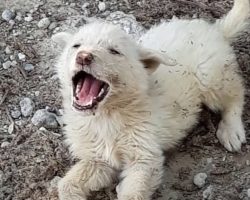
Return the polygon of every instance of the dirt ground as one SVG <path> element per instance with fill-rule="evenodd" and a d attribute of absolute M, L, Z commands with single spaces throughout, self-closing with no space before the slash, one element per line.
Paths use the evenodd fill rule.
<path fill-rule="evenodd" d="M 21 20 L 15 19 L 15 25 L 0 19 L 0 156 L 0 200 L 38 200 L 57 199 L 56 183 L 65 173 L 73 163 L 67 150 L 63 143 L 63 134 L 60 127 L 52 129 L 41 129 L 31 123 L 31 119 L 36 110 L 45 108 L 60 117 L 61 99 L 59 92 L 59 83 L 54 71 L 55 57 L 58 53 L 54 50 L 50 40 L 51 35 L 60 28 L 81 26 L 84 22 L 80 16 L 99 17 L 105 19 L 111 12 L 120 11 L 134 15 L 136 19 L 144 28 L 148 29 L 155 23 L 172 18 L 173 15 L 183 18 L 201 17 L 212 20 L 225 14 L 232 6 L 232 0 L 143 0 L 139 1 L 133 0 L 121 0 L 105 1 L 106 8 L 102 11 L 98 8 L 100 1 L 82 0 L 0 0 L 0 12 L 7 8 L 12 9 L 21 16 Z M 238 153 L 229 153 L 222 147 L 216 138 L 215 133 L 218 124 L 219 116 L 205 109 L 201 116 L 200 124 L 191 132 L 189 137 L 172 151 L 166 153 L 165 176 L 162 184 L 153 197 L 154 200 L 197 200 L 202 199 L 225 200 L 245 200 L 249 199 L 247 192 L 250 188 L 250 76 L 250 30 L 240 37 L 234 45 L 246 87 L 246 102 L 243 116 L 247 135 L 247 144 L 243 146 L 242 151 Z M 14 119 L 11 113 L 20 110 L 19 102 L 25 97 L 29 97 L 34 103 L 34 110 L 29 117 L 20 116 Z M 92 194 L 91 200 L 106 200 L 115 198 L 114 188 L 110 188 L 103 191 Z M 194 175 L 201 172 L 207 173 L 207 180 L 203 187 L 199 188 L 192 183 Z M 38 28 L 38 21 L 47 16 L 50 20 L 50 26 L 44 29 Z M 9 60 L 16 61 L 15 65 L 5 69 L 2 64 Z M 34 69 L 26 72 L 23 67 L 27 63 L 32 64 Z M 18 53 L 22 53 L 26 56 L 25 60 L 18 59 Z M 23 19 L 31 14 L 33 20 Z M 6 47 L 11 50 L 6 52 Z M 86 8 L 81 8 L 84 4 Z"/>

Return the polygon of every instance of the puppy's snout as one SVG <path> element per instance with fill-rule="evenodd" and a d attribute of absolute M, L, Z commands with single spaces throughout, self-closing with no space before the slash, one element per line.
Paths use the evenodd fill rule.
<path fill-rule="evenodd" d="M 91 53 L 83 51 L 81 51 L 77 54 L 76 59 L 76 63 L 82 66 L 86 65 L 90 65 L 92 63 L 93 59 L 93 55 Z"/>

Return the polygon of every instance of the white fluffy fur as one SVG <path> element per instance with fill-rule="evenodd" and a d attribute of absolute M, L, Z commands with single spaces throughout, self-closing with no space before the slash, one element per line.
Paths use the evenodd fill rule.
<path fill-rule="evenodd" d="M 244 29 L 249 12 L 249 0 L 236 0 L 235 5 L 228 15 L 212 24 L 200 19 L 192 20 L 180 20 L 176 19 L 156 26 L 143 35 L 138 45 L 134 42 L 123 32 L 116 27 L 105 23 L 95 23 L 87 25 L 81 29 L 76 34 L 62 33 L 53 37 L 65 47 L 57 66 L 62 85 L 62 90 L 65 111 L 64 120 L 67 125 L 65 131 L 72 154 L 80 160 L 59 183 L 59 196 L 61 200 L 75 200 L 86 199 L 90 191 L 94 191 L 109 186 L 116 178 L 120 180 L 117 190 L 119 200 L 148 200 L 161 182 L 162 168 L 164 158 L 162 152 L 172 147 L 186 135 L 188 130 L 197 123 L 201 104 L 205 104 L 213 110 L 218 110 L 222 112 L 222 120 L 219 125 L 217 136 L 221 143 L 230 151 L 240 150 L 242 144 L 245 140 L 245 134 L 241 118 L 244 99 L 244 90 L 241 77 L 237 73 L 238 68 L 235 55 L 229 43 Z M 110 84 L 111 88 L 109 93 L 105 100 L 98 105 L 97 109 L 87 112 L 77 112 L 72 109 L 72 74 L 76 70 L 75 59 L 77 52 L 82 50 L 89 51 L 94 55 L 94 64 L 88 72 Z M 112 55 L 106 48 L 113 47 L 121 51 L 122 55 Z M 77 43 L 82 45 L 76 50 L 71 47 Z M 157 66 L 160 67 L 153 73 Z M 175 60 L 176 64 L 172 66 Z"/>

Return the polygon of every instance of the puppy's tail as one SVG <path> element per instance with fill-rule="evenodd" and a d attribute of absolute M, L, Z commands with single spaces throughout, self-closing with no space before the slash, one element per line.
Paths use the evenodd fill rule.
<path fill-rule="evenodd" d="M 234 4 L 233 7 L 228 14 L 221 19 L 217 20 L 216 24 L 218 25 L 224 36 L 227 40 L 232 41 L 243 31 L 246 29 L 249 23 L 250 9 L 250 0 L 234 0 Z"/>

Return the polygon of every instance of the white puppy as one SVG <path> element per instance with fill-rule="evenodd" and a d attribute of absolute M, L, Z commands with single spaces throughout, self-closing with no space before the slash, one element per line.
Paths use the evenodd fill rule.
<path fill-rule="evenodd" d="M 59 183 L 59 196 L 61 200 L 75 200 L 86 199 L 90 191 L 95 191 L 108 186 L 119 177 L 120 182 L 117 188 L 118 200 L 149 200 L 161 181 L 163 162 L 163 151 L 172 147 L 183 138 L 192 127 L 197 123 L 202 102 L 213 110 L 218 110 L 222 112 L 222 120 L 217 131 L 217 136 L 221 143 L 230 151 L 238 151 L 246 140 L 241 118 L 244 100 L 244 90 L 241 78 L 237 72 L 238 68 L 235 55 L 230 45 L 231 41 L 242 31 L 246 28 L 249 11 L 249 0 L 235 0 L 234 6 L 228 15 L 212 24 L 201 20 L 173 20 L 154 27 L 145 34 L 140 40 L 140 44 L 135 43 L 122 31 L 117 27 L 104 23 L 94 23 L 84 26 L 77 34 L 59 33 L 53 38 L 65 47 L 57 65 L 62 85 L 65 112 L 64 119 L 66 124 L 65 131 L 72 154 L 80 160 Z"/>

